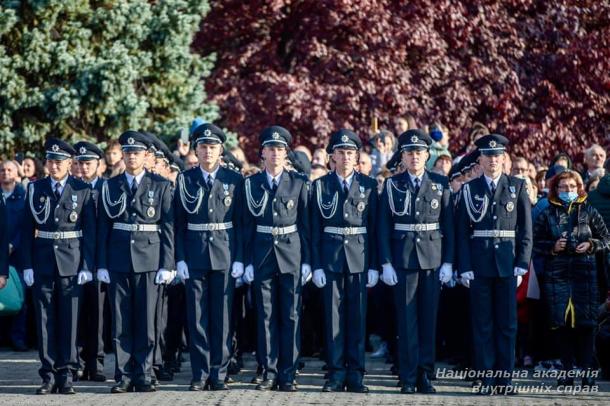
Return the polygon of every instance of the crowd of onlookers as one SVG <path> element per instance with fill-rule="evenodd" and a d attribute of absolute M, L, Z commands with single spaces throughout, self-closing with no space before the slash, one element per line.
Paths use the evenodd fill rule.
<path fill-rule="evenodd" d="M 535 225 L 538 218 L 552 202 L 553 191 L 550 187 L 561 187 L 552 179 L 564 172 L 577 173 L 582 183 L 582 198 L 600 214 L 606 225 L 610 225 L 610 160 L 606 159 L 606 151 L 602 146 L 596 144 L 585 147 L 582 163 L 575 164 L 570 156 L 560 151 L 549 163 L 532 162 L 524 157 L 506 154 L 504 173 L 525 179 L 532 207 L 532 218 Z M 490 131 L 483 125 L 476 123 L 469 134 L 469 145 L 460 155 L 450 149 L 450 131 L 444 124 L 436 122 L 426 126 L 418 126 L 412 117 L 398 119 L 394 131 L 383 129 L 370 136 L 368 142 L 359 155 L 358 171 L 377 179 L 380 190 L 385 179 L 403 170 L 397 150 L 397 135 L 411 128 L 422 127 L 433 139 L 426 169 L 450 177 L 452 192 L 457 193 L 462 183 L 482 174 L 475 163 L 457 171 L 460 161 L 472 151 L 476 140 Z M 549 284 L 548 260 L 542 248 L 534 251 L 530 272 L 520 282 L 517 293 L 519 326 L 517 347 L 518 363 L 524 367 L 551 369 L 561 367 L 561 358 L 565 356 L 565 343 L 571 341 L 557 329 L 552 328 L 549 300 L 545 286 Z M 443 286 L 438 323 L 437 345 L 439 358 L 465 368 L 471 365 L 469 356 L 470 330 L 462 315 L 468 308 L 468 296 L 466 288 L 457 279 Z M 9 214 L 11 265 L 20 270 L 16 251 L 19 245 L 19 220 L 25 204 L 25 192 L 28 183 L 46 176 L 43 163 L 37 157 L 18 155 L 0 162 L 0 184 Z M 369 290 L 367 326 L 368 345 L 374 357 L 385 357 L 391 363 L 396 347 L 396 336 L 394 316 L 391 312 L 377 310 L 392 308 L 391 288 L 382 283 Z M 597 280 L 595 291 L 586 299 L 597 310 L 592 331 L 594 343 L 583 344 L 579 348 L 590 344 L 595 351 L 597 361 L 607 375 L 610 358 L 610 331 L 608 278 L 609 254 L 607 249 L 596 257 L 592 270 Z M 16 350 L 26 350 L 35 346 L 35 333 L 31 308 L 27 302 L 18 315 L 0 318 L 0 345 L 12 346 Z M 304 293 L 302 354 L 307 356 L 318 355 L 322 350 L 320 293 L 309 284 Z M 333 170 L 333 163 L 323 146 L 312 151 L 304 146 L 296 146 L 290 153 L 290 163 L 296 170 L 308 174 L 313 181 Z M 115 140 L 106 146 L 105 157 L 98 168 L 98 175 L 107 178 L 120 174 L 124 168 L 121 147 Z M 248 162 L 243 149 L 236 147 L 229 150 L 224 159 L 247 176 L 261 170 L 257 162 Z M 178 140 L 175 151 L 187 170 L 198 165 L 198 160 L 189 143 Z M 254 333 L 245 328 L 237 328 L 237 354 L 253 350 L 253 341 L 246 336 Z M 237 294 L 237 300 L 244 301 L 237 306 L 244 307 L 243 327 L 251 322 L 247 301 Z M 70 173 L 79 177 L 79 166 L 76 159 Z M 534 228 L 534 240 L 542 238 Z M 110 340 L 106 340 L 109 351 Z"/>

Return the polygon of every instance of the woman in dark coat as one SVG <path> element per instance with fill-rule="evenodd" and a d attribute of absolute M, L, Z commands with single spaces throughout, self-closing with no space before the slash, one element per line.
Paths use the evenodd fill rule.
<path fill-rule="evenodd" d="M 542 286 L 549 310 L 551 328 L 558 329 L 560 335 L 562 364 L 566 371 L 573 369 L 575 362 L 584 372 L 582 384 L 590 386 L 595 384 L 591 371 L 593 367 L 594 331 L 597 320 L 598 298 L 595 253 L 608 247 L 610 243 L 610 235 L 600 214 L 588 203 L 581 176 L 576 172 L 569 169 L 553 177 L 549 189 L 549 206 L 537 218 L 534 227 L 534 252 L 545 256 L 545 275 Z M 558 380 L 558 385 L 572 385 L 574 380 L 571 374 Z"/>

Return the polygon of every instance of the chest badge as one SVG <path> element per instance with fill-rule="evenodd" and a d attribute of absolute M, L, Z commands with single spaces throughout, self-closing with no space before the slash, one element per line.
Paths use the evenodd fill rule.
<path fill-rule="evenodd" d="M 72 222 L 76 222 L 78 218 L 78 216 L 76 212 L 77 211 L 72 211 L 69 216 L 69 220 Z"/>
<path fill-rule="evenodd" d="M 439 206 L 439 201 L 436 199 L 432 199 L 431 203 L 430 204 L 432 209 L 437 209 Z"/>
<path fill-rule="evenodd" d="M 149 207 L 147 210 L 147 216 L 151 218 L 154 217 L 156 212 L 154 207 Z"/>
<path fill-rule="evenodd" d="M 362 213 L 365 209 L 366 206 L 364 202 L 359 202 L 357 206 L 357 208 L 358 212 Z"/>
<path fill-rule="evenodd" d="M 506 204 L 506 208 L 507 212 L 512 212 L 514 210 L 514 206 L 515 207 L 513 202 L 509 202 Z"/>
<path fill-rule="evenodd" d="M 286 207 L 290 210 L 294 208 L 294 204 L 295 205 L 293 200 L 292 199 L 288 201 Z"/>
<path fill-rule="evenodd" d="M 223 201 L 225 206 L 227 206 L 227 207 L 231 205 L 232 201 L 232 200 L 230 196 L 226 196 Z"/>

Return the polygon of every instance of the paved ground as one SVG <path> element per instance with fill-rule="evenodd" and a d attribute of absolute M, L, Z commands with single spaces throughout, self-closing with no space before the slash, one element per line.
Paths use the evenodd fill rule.
<path fill-rule="evenodd" d="M 378 360 L 368 360 L 369 373 L 364 381 L 371 388 L 371 393 L 366 395 L 343 393 L 321 393 L 320 389 L 324 382 L 321 361 L 308 359 L 306 368 L 298 378 L 300 391 L 294 394 L 274 392 L 261 392 L 254 390 L 254 385 L 249 384 L 255 366 L 252 357 L 246 358 L 245 368 L 236 378 L 231 391 L 191 393 L 186 389 L 190 378 L 188 362 L 183 364 L 182 372 L 177 374 L 173 382 L 163 384 L 158 392 L 150 394 L 135 393 L 112 395 L 108 392 L 112 382 L 101 383 L 79 382 L 75 385 L 78 394 L 73 396 L 51 395 L 38 397 L 33 393 L 40 383 L 37 373 L 38 361 L 36 352 L 18 353 L 0 351 L 0 405 L 60 405 L 64 406 L 79 405 L 132 405 L 136 406 L 151 405 L 175 406 L 180 405 L 266 405 L 306 405 L 315 404 L 339 406 L 346 405 L 401 405 L 412 403 L 431 405 L 482 404 L 541 404 L 610 404 L 610 382 L 600 381 L 597 393 L 582 393 L 570 394 L 557 392 L 551 379 L 519 379 L 515 381 L 518 386 L 533 385 L 542 390 L 547 386 L 546 392 L 508 397 L 503 396 L 483 397 L 471 394 L 469 383 L 458 379 L 440 379 L 434 382 L 439 394 L 429 396 L 419 395 L 400 395 L 395 380 L 388 372 L 388 366 Z M 106 375 L 112 376 L 113 356 L 107 358 Z"/>

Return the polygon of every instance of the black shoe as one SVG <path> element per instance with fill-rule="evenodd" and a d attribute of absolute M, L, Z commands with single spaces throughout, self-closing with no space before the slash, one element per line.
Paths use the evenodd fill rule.
<path fill-rule="evenodd" d="M 475 393 L 479 395 L 486 396 L 492 395 L 492 386 L 490 385 L 481 385 L 476 387 L 478 389 L 475 389 Z"/>
<path fill-rule="evenodd" d="M 369 393 L 369 388 L 366 386 L 362 384 L 359 384 L 355 385 L 347 385 L 347 389 L 346 387 L 347 392 L 356 393 Z"/>
<path fill-rule="evenodd" d="M 111 393 L 116 394 L 121 393 L 132 392 L 134 388 L 133 384 L 129 382 L 121 380 L 121 381 L 111 388 Z"/>
<path fill-rule="evenodd" d="M 401 386 L 401 393 L 404 394 L 415 394 L 416 392 L 416 388 L 414 385 L 410 385 L 406 384 Z"/>
<path fill-rule="evenodd" d="M 12 347 L 14 351 L 19 352 L 25 352 L 29 350 L 29 349 L 25 342 L 21 340 L 17 340 L 13 343 Z"/>
<path fill-rule="evenodd" d="M 59 386 L 58 392 L 59 394 L 68 395 L 72 395 L 76 394 L 76 392 L 71 384 L 68 383 L 64 385 L 60 387 Z"/>
<path fill-rule="evenodd" d="M 89 375 L 89 377 L 90 381 L 97 382 L 105 382 L 106 380 L 106 376 L 100 373 L 98 373 L 96 372 Z"/>
<path fill-rule="evenodd" d="M 49 382 L 43 382 L 43 384 L 36 390 L 36 394 L 39 395 L 46 395 L 52 393 L 55 389 L 56 391 L 56 387 Z"/>
<path fill-rule="evenodd" d="M 286 384 L 281 384 L 279 387 L 279 391 L 284 392 L 297 392 L 298 390 L 296 385 L 292 383 L 284 383 Z"/>
<path fill-rule="evenodd" d="M 204 382 L 198 381 L 192 381 L 189 387 L 189 391 L 203 391 L 206 389 L 206 385 Z"/>
<path fill-rule="evenodd" d="M 209 382 L 208 388 L 212 391 L 216 391 L 229 390 L 229 386 L 224 382 L 211 382 L 210 384 Z"/>
<path fill-rule="evenodd" d="M 344 390 L 344 385 L 341 383 L 334 381 L 330 381 L 329 379 L 324 385 L 322 389 L 323 392 L 343 392 Z"/>
<path fill-rule="evenodd" d="M 274 389 L 275 385 L 273 380 L 269 379 L 264 379 L 256 386 L 256 390 L 260 390 L 264 391 L 265 390 L 270 390 Z"/>
<path fill-rule="evenodd" d="M 241 369 L 241 368 L 237 362 L 235 361 L 231 361 L 228 366 L 227 369 L 227 374 L 230 375 L 235 375 L 239 373 Z"/>
<path fill-rule="evenodd" d="M 417 381 L 417 390 L 419 393 L 428 394 L 436 393 L 436 390 L 431 383 L 426 372 L 422 370 L 419 374 Z"/>
<path fill-rule="evenodd" d="M 154 385 L 150 384 L 144 384 L 142 385 L 136 385 L 135 387 L 135 391 L 138 392 L 156 392 L 156 388 Z"/>

